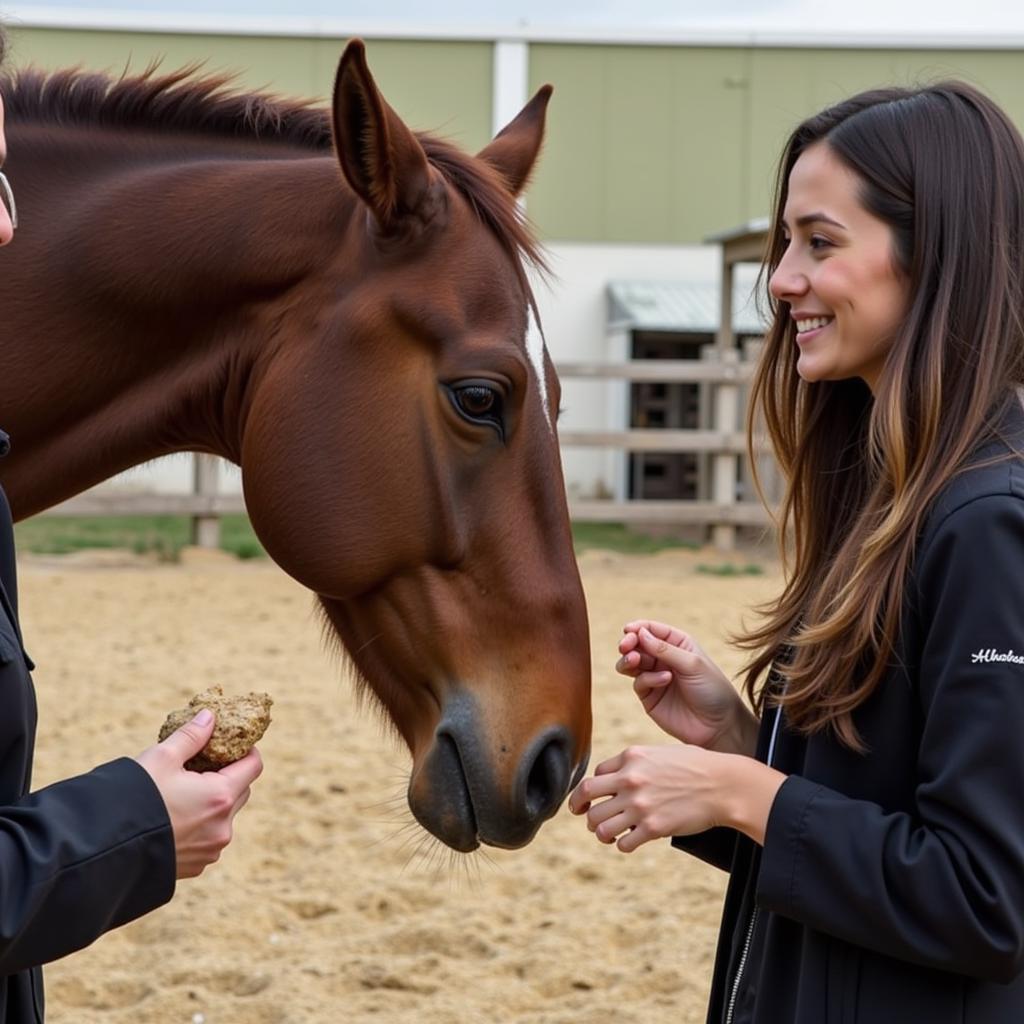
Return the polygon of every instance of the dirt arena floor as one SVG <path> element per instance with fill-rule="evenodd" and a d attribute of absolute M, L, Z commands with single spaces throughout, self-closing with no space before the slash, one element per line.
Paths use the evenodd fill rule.
<path fill-rule="evenodd" d="M 596 842 L 581 821 L 562 810 L 525 850 L 459 857 L 420 842 L 402 802 L 407 755 L 386 737 L 373 714 L 359 710 L 340 668 L 322 650 L 311 596 L 275 567 L 189 551 L 180 565 L 160 566 L 115 553 L 23 559 L 21 585 L 26 644 L 36 660 L 40 716 L 36 787 L 150 745 L 166 712 L 213 682 L 232 692 L 267 690 L 275 697 L 274 722 L 261 747 L 267 767 L 220 863 L 196 880 L 180 883 L 174 902 L 47 969 L 49 1024 L 277 1024 L 356 1022 L 567 1024 L 687 1024 L 702 1021 L 725 876 L 657 842 L 627 856 Z M 626 682 L 612 671 L 621 623 L 631 616 L 663 617 L 689 627 L 729 671 L 740 664 L 723 640 L 751 605 L 778 590 L 779 574 L 725 578 L 696 572 L 713 555 L 683 551 L 643 557 L 588 551 L 581 558 L 594 650 L 594 763 L 632 743 L 660 742 Z"/>

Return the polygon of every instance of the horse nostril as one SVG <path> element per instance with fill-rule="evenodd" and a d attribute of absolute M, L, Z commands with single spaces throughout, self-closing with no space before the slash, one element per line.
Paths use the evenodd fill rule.
<path fill-rule="evenodd" d="M 526 811 L 529 818 L 534 819 L 548 816 L 558 806 L 567 790 L 570 771 L 570 744 L 564 729 L 558 729 L 542 740 L 536 755 L 528 770 L 525 789 Z"/>

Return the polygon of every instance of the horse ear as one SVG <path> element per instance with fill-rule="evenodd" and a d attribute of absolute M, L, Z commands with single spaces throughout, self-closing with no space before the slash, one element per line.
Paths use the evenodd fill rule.
<path fill-rule="evenodd" d="M 383 98 L 368 68 L 362 40 L 352 40 L 346 48 L 338 65 L 333 94 L 332 114 L 335 148 L 346 180 L 369 208 L 383 231 L 395 231 L 410 215 L 425 221 L 423 207 L 430 195 L 431 173 L 425 152 L 413 133 Z"/>
<path fill-rule="evenodd" d="M 495 167 L 504 179 L 511 193 L 516 197 L 522 192 L 529 180 L 543 141 L 547 106 L 553 91 L 552 85 L 544 85 L 510 123 L 482 150 L 478 153 L 478 157 Z"/>

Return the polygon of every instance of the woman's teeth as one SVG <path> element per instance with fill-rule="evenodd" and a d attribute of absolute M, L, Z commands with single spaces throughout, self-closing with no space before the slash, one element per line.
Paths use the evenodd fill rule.
<path fill-rule="evenodd" d="M 822 327 L 831 321 L 832 317 L 816 317 L 814 318 L 797 320 L 796 324 L 798 332 L 802 333 Z"/>

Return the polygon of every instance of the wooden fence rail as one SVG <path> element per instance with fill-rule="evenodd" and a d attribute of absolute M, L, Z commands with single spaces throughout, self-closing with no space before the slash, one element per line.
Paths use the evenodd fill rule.
<path fill-rule="evenodd" d="M 47 510 L 43 515 L 64 517 L 85 516 L 183 516 L 203 518 L 219 518 L 226 515 L 246 513 L 245 505 L 241 494 L 206 495 L 183 493 L 177 494 L 107 491 L 88 491 Z"/>
<path fill-rule="evenodd" d="M 163 493 L 90 490 L 47 510 L 46 515 L 67 517 L 80 516 L 188 516 L 191 520 L 192 543 L 207 548 L 218 548 L 220 541 L 220 520 L 222 516 L 247 512 L 242 494 L 219 494 L 219 461 L 215 456 L 195 453 L 193 457 L 193 491 L 189 493 Z"/>
<path fill-rule="evenodd" d="M 640 524 L 708 526 L 715 545 L 725 550 L 734 546 L 737 526 L 769 528 L 772 518 L 760 502 L 739 500 L 741 459 L 747 454 L 747 437 L 741 426 L 745 418 L 744 395 L 755 369 L 754 358 L 741 359 L 736 350 L 724 351 L 716 345 L 705 347 L 700 360 L 637 360 L 616 363 L 578 362 L 557 364 L 560 378 L 629 383 L 699 384 L 705 391 L 705 405 L 712 421 L 711 429 L 560 430 L 559 437 L 562 447 L 596 447 L 632 453 L 677 452 L 709 456 L 713 462 L 710 493 L 697 500 L 624 500 L 570 499 L 570 517 L 578 521 L 616 521 Z M 762 473 L 771 468 L 759 462 Z"/>
<path fill-rule="evenodd" d="M 621 431 L 559 431 L 559 442 L 564 447 L 591 447 L 616 448 L 634 452 L 686 452 L 743 454 L 746 450 L 746 435 L 738 432 L 731 433 L 709 430 L 632 429 Z"/>
<path fill-rule="evenodd" d="M 559 363 L 557 369 L 560 378 L 620 379 L 635 382 L 728 384 L 746 383 L 753 376 L 754 362 L 721 362 L 698 360 L 639 359 L 628 362 L 611 363 L 597 362 L 575 362 Z"/>
<path fill-rule="evenodd" d="M 680 526 L 705 526 L 711 524 L 723 524 L 733 526 L 766 527 L 772 521 L 761 503 L 739 502 L 731 504 L 719 504 L 708 501 L 682 500 L 650 500 L 618 502 L 600 499 L 573 499 L 569 505 L 571 519 L 580 522 L 620 522 L 649 525 Z"/>

